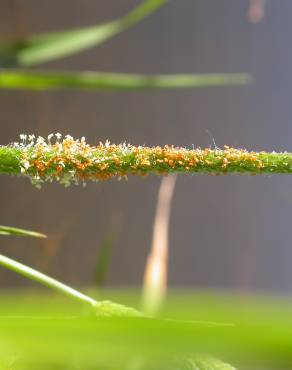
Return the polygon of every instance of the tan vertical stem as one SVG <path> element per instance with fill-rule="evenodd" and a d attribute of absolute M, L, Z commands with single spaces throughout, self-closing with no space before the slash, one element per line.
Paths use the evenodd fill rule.
<path fill-rule="evenodd" d="M 171 175 L 162 179 L 158 195 L 156 213 L 153 228 L 152 246 L 147 261 L 144 274 L 143 301 L 143 308 L 146 314 L 155 315 L 158 311 L 165 297 L 167 286 L 168 248 L 169 221 L 170 217 L 171 206 L 176 180 L 176 175 Z"/>

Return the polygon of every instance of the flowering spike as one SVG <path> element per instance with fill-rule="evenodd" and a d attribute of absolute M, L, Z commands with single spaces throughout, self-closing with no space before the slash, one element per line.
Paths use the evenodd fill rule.
<path fill-rule="evenodd" d="M 248 151 L 244 149 L 236 149 L 225 145 L 222 149 L 216 148 L 208 148 L 204 149 L 191 147 L 190 149 L 166 145 L 162 147 L 154 147 L 134 146 L 124 142 L 118 145 L 112 144 L 107 139 L 105 143 L 100 142 L 95 146 L 90 146 L 83 137 L 79 140 L 75 140 L 69 134 L 64 137 L 57 132 L 55 144 L 51 142 L 53 134 L 48 135 L 47 141 L 42 137 L 28 136 L 24 134 L 20 134 L 21 143 L 15 143 L 8 146 L 0 146 L 0 173 L 23 175 L 29 176 L 32 182 L 39 187 L 42 183 L 56 181 L 66 186 L 72 183 L 84 183 L 88 180 L 98 181 L 115 177 L 123 179 L 132 174 L 144 176 L 150 173 L 161 175 L 172 173 L 185 173 L 189 174 L 200 173 L 222 174 L 231 173 L 263 174 L 284 173 L 292 174 L 292 153 L 260 152 Z"/>

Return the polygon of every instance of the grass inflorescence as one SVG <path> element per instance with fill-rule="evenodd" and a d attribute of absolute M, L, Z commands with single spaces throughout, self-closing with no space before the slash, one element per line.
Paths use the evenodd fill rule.
<path fill-rule="evenodd" d="M 75 139 L 68 134 L 63 138 L 61 134 L 50 134 L 46 140 L 42 137 L 37 138 L 33 135 L 21 135 L 21 141 L 8 146 L 0 146 L 0 173 L 23 175 L 28 176 L 36 186 L 40 186 L 43 182 L 57 181 L 66 186 L 72 183 L 86 182 L 88 180 L 96 181 L 109 179 L 115 177 L 124 178 L 130 175 L 137 175 L 144 176 L 150 173 L 161 175 L 173 173 L 184 173 L 188 174 L 201 173 L 221 174 L 234 173 L 259 174 L 292 173 L 292 153 L 263 152 L 248 151 L 244 149 L 237 149 L 226 146 L 222 149 L 218 148 L 189 148 L 178 147 L 167 145 L 160 147 L 135 146 L 126 143 L 112 144 L 108 141 L 104 143 L 100 142 L 94 146 L 87 144 L 85 138 Z"/>

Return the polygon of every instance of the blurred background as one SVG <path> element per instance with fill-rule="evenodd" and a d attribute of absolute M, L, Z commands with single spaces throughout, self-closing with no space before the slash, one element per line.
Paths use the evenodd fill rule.
<path fill-rule="evenodd" d="M 261 21 L 249 12 L 250 0 L 170 0 L 168 4 L 137 25 L 100 46 L 65 59 L 47 63 L 42 68 L 65 70 L 85 70 L 136 73 L 177 73 L 246 72 L 252 74 L 254 81 L 250 86 L 224 87 L 167 91 L 95 92 L 75 91 L 37 92 L 0 90 L 1 124 L 1 146 L 17 140 L 20 133 L 32 133 L 46 137 L 50 133 L 59 132 L 77 137 L 86 136 L 88 143 L 109 139 L 115 143 L 125 141 L 139 145 L 214 146 L 227 145 L 257 150 L 291 150 L 292 125 L 291 82 L 292 53 L 290 46 L 292 1 L 265 1 L 265 13 Z M 234 289 L 240 292 L 263 291 L 288 294 L 292 292 L 291 245 L 292 178 L 287 176 L 187 176 L 179 175 L 174 192 L 169 229 L 169 286 L 176 287 Z M 8 237 L 1 237 L 1 253 L 17 259 L 68 283 L 78 286 L 94 286 L 100 280 L 98 266 L 102 253 L 106 248 L 108 256 L 107 269 L 101 280 L 105 286 L 141 286 L 146 259 L 150 249 L 160 178 L 151 175 L 144 179 L 131 177 L 128 181 L 113 180 L 65 189 L 59 185 L 46 185 L 40 190 L 33 188 L 27 179 L 2 176 L 0 184 L 0 224 L 21 227 L 46 233 L 49 239 L 37 240 Z M 55 0 L 44 2 L 33 0 L 1 0 L 0 26 L 1 40 L 7 42 L 32 34 L 90 25 L 120 17 L 141 1 L 135 0 Z M 0 287 L 31 285 L 16 274 L 0 269 Z"/>

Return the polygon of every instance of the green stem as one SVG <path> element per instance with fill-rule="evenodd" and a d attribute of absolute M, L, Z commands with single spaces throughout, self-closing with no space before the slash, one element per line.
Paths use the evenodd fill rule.
<path fill-rule="evenodd" d="M 72 89 L 103 90 L 123 90 L 158 89 L 200 88 L 203 87 L 216 86 L 241 85 L 249 83 L 251 79 L 248 74 L 194 74 L 160 75 L 142 75 L 114 73 L 92 72 L 55 72 L 3 70 L 0 73 L 0 89 L 7 89 L 49 90 Z"/>
<path fill-rule="evenodd" d="M 0 265 L 1 265 L 29 279 L 42 284 L 43 285 L 53 289 L 66 295 L 80 302 L 87 303 L 93 306 L 97 304 L 97 301 L 90 297 L 52 278 L 34 269 L 14 260 L 7 257 L 3 255 L 0 255 Z"/>

